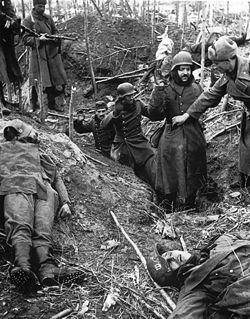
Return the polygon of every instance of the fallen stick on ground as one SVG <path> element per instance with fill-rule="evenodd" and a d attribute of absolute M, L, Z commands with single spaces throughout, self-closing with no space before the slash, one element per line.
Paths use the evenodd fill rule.
<path fill-rule="evenodd" d="M 156 309 L 155 311 L 155 308 L 147 303 L 142 299 L 137 296 L 138 295 L 133 294 L 134 297 L 145 306 L 146 306 L 146 308 L 155 314 L 155 316 L 161 319 L 165 319 L 165 316 L 161 315 Z"/>
<path fill-rule="evenodd" d="M 60 319 L 65 317 L 72 313 L 74 310 L 71 308 L 67 308 L 69 309 L 66 309 L 55 315 L 50 318 L 52 319 Z"/>
<path fill-rule="evenodd" d="M 182 247 L 183 251 L 187 251 L 187 247 L 183 237 L 182 234 L 179 239 Z"/>
<path fill-rule="evenodd" d="M 224 111 L 216 114 L 204 120 L 203 119 L 203 123 L 205 123 L 212 120 L 217 117 L 221 115 L 233 113 L 238 111 L 242 111 L 242 108 L 238 108 L 233 110 L 228 111 Z"/>
<path fill-rule="evenodd" d="M 167 294 L 152 278 L 148 271 L 145 258 L 141 253 L 139 249 L 136 244 L 132 241 L 122 226 L 121 226 L 114 213 L 112 210 L 109 210 L 110 213 L 117 226 L 121 231 L 125 237 L 133 247 L 140 259 L 148 275 L 154 284 L 159 290 L 161 294 L 166 301 L 169 306 L 172 310 L 175 308 L 175 304 L 172 300 Z"/>
<path fill-rule="evenodd" d="M 211 140 L 220 135 L 233 128 L 236 127 L 241 124 L 241 121 L 240 121 L 236 123 L 224 128 L 225 129 L 223 129 L 219 131 L 209 138 L 208 143 L 212 141 Z"/>
<path fill-rule="evenodd" d="M 104 166 L 109 167 L 109 165 L 92 157 L 88 155 L 85 153 L 82 154 L 86 155 L 84 156 L 91 160 L 95 162 Z"/>
<path fill-rule="evenodd" d="M 137 73 L 139 73 L 143 71 L 148 70 L 148 68 L 144 68 L 136 70 L 129 72 L 127 72 L 122 74 L 116 75 L 107 79 L 96 81 L 96 84 L 103 83 L 114 80 L 115 79 L 117 79 L 123 77 L 133 75 Z"/>

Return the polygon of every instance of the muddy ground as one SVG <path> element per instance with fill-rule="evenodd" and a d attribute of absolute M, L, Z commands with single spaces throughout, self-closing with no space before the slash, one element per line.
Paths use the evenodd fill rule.
<path fill-rule="evenodd" d="M 246 201 L 248 197 L 247 190 L 238 188 L 238 149 L 239 125 L 216 136 L 218 132 L 239 120 L 240 112 L 220 115 L 220 106 L 214 110 L 210 110 L 204 117 L 206 139 L 209 141 L 207 150 L 210 187 L 205 194 L 200 194 L 197 201 L 198 212 L 180 212 L 165 216 L 160 208 L 155 205 L 153 191 L 133 174 L 131 169 L 104 157 L 94 149 L 92 134 L 81 136 L 74 134 L 73 141 L 83 152 L 80 157 L 72 148 L 67 137 L 63 133 L 66 120 L 50 116 L 46 124 L 41 125 L 29 116 L 21 116 L 14 112 L 9 118 L 20 118 L 32 124 L 39 130 L 41 137 L 41 149 L 54 158 L 61 172 L 71 198 L 72 218 L 65 220 L 56 220 L 53 233 L 55 256 L 62 266 L 78 269 L 85 273 L 84 280 L 79 284 L 50 288 L 24 294 L 19 292 L 10 284 L 8 272 L 10 264 L 9 254 L 2 252 L 0 266 L 0 318 L 9 319 L 31 318 L 41 319 L 60 318 L 55 315 L 68 308 L 68 318 L 167 318 L 170 306 L 149 278 L 136 251 L 115 223 L 110 214 L 111 210 L 130 238 L 138 247 L 145 258 L 153 253 L 155 242 L 161 242 L 172 248 L 184 249 L 179 238 L 183 238 L 188 250 L 195 251 L 206 243 L 215 235 L 234 230 L 249 230 L 249 208 Z M 82 63 L 74 64 L 76 59 L 67 59 L 66 64 L 69 79 L 68 92 L 73 84 L 77 89 L 74 99 L 74 110 L 80 107 L 86 109 L 86 118 L 90 117 L 94 101 L 83 96 L 84 87 L 88 85 L 82 78 L 89 74 L 82 69 Z M 118 298 L 115 304 L 106 312 L 102 310 L 106 298 L 111 289 L 117 289 Z M 104 87 L 101 96 L 112 95 L 117 82 Z M 176 302 L 177 292 L 170 288 L 165 290 L 172 300 Z M 128 63 L 131 58 L 127 61 L 125 58 L 123 71 L 132 69 L 136 66 Z M 111 60 L 106 69 L 117 72 Z M 141 37 L 149 38 L 143 27 Z M 125 47 L 131 47 L 136 44 L 128 42 Z M 138 29 L 142 27 L 131 21 L 129 26 L 136 24 Z M 141 97 L 146 101 L 149 95 L 145 94 Z M 234 106 L 229 108 L 235 108 L 235 101 L 230 101 Z M 110 42 L 116 39 L 110 36 Z M 143 38 L 140 44 L 146 44 Z M 241 106 L 236 103 L 236 108 Z M 123 39 L 129 39 L 124 35 Z M 211 116 L 215 116 L 211 121 Z"/>

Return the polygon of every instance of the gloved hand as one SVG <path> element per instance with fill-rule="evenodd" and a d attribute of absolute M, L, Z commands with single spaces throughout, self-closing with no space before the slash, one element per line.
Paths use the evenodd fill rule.
<path fill-rule="evenodd" d="M 120 112 L 124 109 L 124 106 L 120 100 L 118 100 L 115 102 L 114 111 L 114 115 L 115 117 L 119 116 Z"/>

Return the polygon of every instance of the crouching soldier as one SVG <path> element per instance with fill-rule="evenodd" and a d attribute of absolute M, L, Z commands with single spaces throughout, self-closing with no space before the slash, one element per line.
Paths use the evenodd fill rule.
<path fill-rule="evenodd" d="M 20 120 L 12 120 L 4 129 L 4 134 L 5 140 L 0 143 L 0 194 L 4 199 L 4 227 L 7 238 L 7 243 L 10 244 L 13 251 L 13 265 L 10 271 L 10 279 L 12 284 L 21 289 L 26 289 L 31 288 L 38 283 L 37 276 L 42 286 L 46 286 L 57 285 L 75 276 L 66 269 L 59 269 L 52 255 L 52 229 L 56 213 L 61 217 L 66 217 L 71 215 L 68 193 L 55 165 L 49 156 L 44 154 L 40 154 L 38 144 L 38 135 L 31 126 L 26 124 Z M 80 274 L 75 273 L 76 277 Z M 60 208 L 58 213 L 59 204 Z"/>
<path fill-rule="evenodd" d="M 115 127 L 115 137 L 111 149 L 111 158 L 125 165 L 130 166 L 133 168 L 136 175 L 148 183 L 154 188 L 155 184 L 154 180 L 155 178 L 155 158 L 154 153 L 147 139 L 143 134 L 141 126 L 141 117 L 143 115 L 149 117 L 147 107 L 138 99 L 134 99 L 136 91 L 131 83 L 122 83 L 117 88 L 117 92 L 118 96 L 115 102 L 114 111 L 109 113 L 102 121 L 101 126 L 103 128 Z"/>
<path fill-rule="evenodd" d="M 199 255 L 191 254 L 189 252 L 177 251 L 168 251 L 166 247 L 161 245 L 157 244 L 156 248 L 157 252 L 157 257 L 150 257 L 147 261 L 147 265 L 149 272 L 154 280 L 161 286 L 174 286 L 180 289 L 179 298 L 175 309 L 168 319 L 202 319 L 200 318 L 208 319 L 212 318 L 221 319 L 231 318 L 236 319 L 245 319 L 250 318 L 250 292 L 249 288 L 250 282 L 250 243 L 249 236 L 240 237 L 239 235 L 225 234 L 216 239 L 211 241 L 206 247 L 202 249 Z"/>
<path fill-rule="evenodd" d="M 100 151 L 104 156 L 110 157 L 110 152 L 112 143 L 114 139 L 115 133 L 114 127 L 112 126 L 108 129 L 104 129 L 100 127 L 100 123 L 107 114 L 108 110 L 107 104 L 103 101 L 97 101 L 95 105 L 95 114 L 90 121 L 85 122 L 81 119 L 77 119 L 73 121 L 74 128 L 77 133 L 92 133 L 95 141 L 95 145 L 96 149 Z"/>

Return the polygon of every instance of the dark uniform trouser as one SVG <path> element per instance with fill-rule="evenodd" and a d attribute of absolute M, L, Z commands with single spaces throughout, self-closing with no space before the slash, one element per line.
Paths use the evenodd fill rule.
<path fill-rule="evenodd" d="M 135 174 L 140 178 L 150 185 L 153 189 L 155 189 L 156 173 L 156 158 L 153 154 L 151 157 L 150 156 L 144 165 L 145 166 L 136 166 L 135 164 L 134 170 Z"/>
<path fill-rule="evenodd" d="M 17 193 L 5 195 L 4 202 L 4 210 L 5 228 L 8 243 L 13 246 L 20 243 L 26 243 L 35 248 L 41 246 L 51 246 L 51 236 L 54 219 L 58 206 L 58 195 L 48 182 L 46 182 L 47 190 L 47 200 L 36 199 L 36 195 L 20 193 Z"/>

